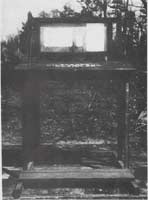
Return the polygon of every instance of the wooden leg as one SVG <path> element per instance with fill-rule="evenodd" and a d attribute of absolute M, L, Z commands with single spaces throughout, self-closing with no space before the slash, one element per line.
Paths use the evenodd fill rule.
<path fill-rule="evenodd" d="M 39 81 L 36 75 L 32 73 L 28 73 L 27 76 L 24 86 L 23 103 L 23 110 L 22 108 L 23 116 L 22 122 L 23 126 L 23 157 L 24 167 L 26 166 L 29 161 L 33 161 L 34 155 L 33 155 L 35 151 L 38 147 L 40 142 L 40 104 L 39 97 L 40 99 L 39 92 Z"/>
<path fill-rule="evenodd" d="M 129 82 L 126 82 L 125 87 L 125 95 L 126 93 L 125 98 L 125 104 L 126 102 L 125 107 L 125 140 L 124 144 L 125 142 L 125 148 L 124 146 L 125 152 L 125 167 L 128 168 L 129 166 L 129 132 L 128 127 L 129 113 L 128 109 L 129 103 Z"/>
<path fill-rule="evenodd" d="M 120 82 L 119 85 L 120 83 L 120 88 L 121 88 L 119 92 L 118 99 L 118 104 L 119 102 L 118 107 L 118 129 L 117 133 L 118 133 L 117 137 L 118 143 L 118 160 L 121 161 L 122 161 L 123 155 L 123 148 L 124 134 L 124 130 L 125 114 L 125 95 L 124 82 Z"/>
<path fill-rule="evenodd" d="M 128 168 L 129 166 L 129 140 L 128 125 L 129 111 L 128 113 L 129 96 L 129 82 L 122 82 L 121 85 L 121 89 L 119 97 L 119 105 L 118 122 L 118 160 L 123 161 L 123 150 L 124 152 L 124 167 Z"/>

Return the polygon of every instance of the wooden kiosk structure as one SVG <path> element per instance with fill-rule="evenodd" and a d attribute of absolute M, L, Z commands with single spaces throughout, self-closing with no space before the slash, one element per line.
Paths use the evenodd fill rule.
<path fill-rule="evenodd" d="M 39 182 L 48 183 L 48 186 L 59 185 L 64 185 L 69 186 L 70 182 L 83 186 L 93 185 L 103 181 L 115 180 L 121 182 L 127 182 L 133 180 L 134 178 L 129 169 L 128 126 L 129 83 L 130 77 L 135 70 L 129 63 L 121 61 L 115 61 L 110 57 L 113 50 L 112 45 L 112 27 L 116 20 L 114 19 L 104 19 L 95 17 L 91 18 L 33 18 L 29 13 L 26 28 L 27 32 L 24 44 L 27 48 L 25 49 L 27 57 L 23 62 L 16 66 L 16 73 L 20 74 L 24 74 L 25 78 L 23 96 L 23 149 L 24 169 L 20 174 L 15 193 L 20 189 L 20 183 L 26 185 L 30 183 L 34 184 Z M 70 169 L 69 171 L 62 169 L 53 169 L 42 171 L 38 171 L 30 168 L 30 164 L 33 160 L 36 149 L 39 149 L 40 143 L 40 114 L 39 89 L 41 82 L 46 79 L 57 80 L 70 80 L 74 81 L 81 80 L 107 80 L 105 79 L 116 80 L 119 85 L 120 83 L 121 89 L 119 92 L 119 105 L 120 109 L 119 113 L 118 132 L 118 143 L 117 162 L 122 163 L 122 167 L 118 169 L 85 169 L 81 170 L 75 169 Z M 59 42 L 59 37 L 61 35 L 60 41 L 61 40 L 59 47 L 56 47 L 57 43 L 54 39 L 55 33 L 58 33 L 56 38 Z M 100 34 L 98 41 L 94 41 L 92 37 L 96 38 L 96 34 Z M 60 35 L 59 35 L 58 31 L 63 31 Z M 64 38 L 64 34 L 68 36 Z M 50 39 L 54 40 L 50 43 Z M 64 27 L 64 31 L 62 29 Z"/>

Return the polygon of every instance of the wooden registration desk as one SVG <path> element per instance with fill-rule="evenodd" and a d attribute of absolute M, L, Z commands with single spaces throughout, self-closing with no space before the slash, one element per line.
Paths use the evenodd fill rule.
<path fill-rule="evenodd" d="M 40 142 L 40 134 L 41 136 L 40 127 L 40 86 L 43 80 L 47 79 L 59 81 L 62 80 L 68 80 L 72 81 L 83 80 L 116 80 L 121 89 L 118 94 L 119 109 L 118 116 L 118 152 L 118 160 L 122 161 L 123 157 L 123 151 L 125 155 L 124 160 L 124 167 L 128 168 L 129 162 L 128 125 L 128 118 L 129 88 L 129 82 L 131 75 L 135 70 L 130 64 L 123 62 L 112 62 L 104 63 L 106 62 L 98 63 L 50 63 L 43 62 L 41 63 L 33 63 L 30 65 L 26 63 L 20 64 L 15 68 L 17 75 L 21 74 L 25 77 L 24 81 L 23 102 L 23 116 L 22 120 L 23 128 L 22 135 L 23 133 L 23 141 L 24 163 L 26 163 L 33 160 L 33 156 L 35 149 L 39 148 Z"/>
<path fill-rule="evenodd" d="M 60 181 L 64 179 L 69 185 L 69 181 L 75 180 L 76 183 L 79 178 L 81 183 L 87 179 L 89 180 L 95 178 L 94 182 L 95 181 L 114 179 L 127 180 L 132 180 L 134 177 L 128 169 L 129 165 L 129 132 L 128 123 L 129 113 L 128 109 L 130 88 L 129 84 L 130 78 L 132 74 L 135 70 L 129 63 L 116 61 L 112 61 L 96 63 L 52 63 L 43 61 L 45 62 L 35 62 L 30 64 L 26 63 L 19 64 L 15 69 L 16 73 L 21 76 L 23 73 L 24 80 L 23 103 L 23 109 L 22 107 L 23 115 L 22 121 L 23 127 L 22 133 L 23 135 L 23 148 L 24 170 L 20 176 L 20 181 L 24 182 L 31 181 L 41 181 L 47 179 L 51 182 L 55 179 L 60 180 Z M 84 170 L 85 171 L 76 170 L 69 172 L 67 170 L 62 172 L 54 169 L 54 174 L 52 170 L 44 172 L 33 171 L 31 172 L 27 170 L 28 163 L 32 162 L 34 159 L 34 155 L 39 151 L 40 145 L 40 138 L 41 134 L 40 127 L 40 86 L 45 79 L 60 81 L 71 80 L 69 81 L 86 80 L 116 80 L 117 84 L 120 85 L 120 89 L 118 92 L 118 104 L 119 102 L 117 140 L 118 146 L 117 159 L 122 166 L 122 168 L 118 169 L 111 170 L 111 171 L 100 169 L 88 171 Z"/>

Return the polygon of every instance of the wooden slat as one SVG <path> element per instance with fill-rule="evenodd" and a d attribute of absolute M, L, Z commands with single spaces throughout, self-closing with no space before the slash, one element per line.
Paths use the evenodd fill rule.
<path fill-rule="evenodd" d="M 52 200 L 56 199 L 67 200 L 83 200 L 90 199 L 88 200 L 92 199 L 105 200 L 146 200 L 147 198 L 147 196 L 145 195 L 123 195 L 125 194 L 119 195 L 95 195 L 91 194 L 93 195 L 86 195 L 74 197 L 75 196 L 44 196 L 40 195 L 28 196 L 30 195 L 26 196 L 21 196 L 21 200 L 34 200 L 41 199 L 46 200 L 44 199 L 49 200 L 47 199 Z M 13 200 L 13 197 L 4 196 L 3 199 L 4 200 Z"/>
<path fill-rule="evenodd" d="M 132 174 L 127 170 L 122 170 L 118 171 L 110 170 L 106 169 L 108 170 L 97 170 L 93 171 L 91 170 L 71 171 L 67 171 L 61 170 L 61 171 L 37 172 L 22 172 L 20 175 L 20 179 L 24 180 L 25 179 L 40 179 L 38 180 L 47 179 L 83 179 L 119 179 L 132 179 L 134 178 Z"/>
<path fill-rule="evenodd" d="M 69 165 L 71 166 L 67 165 L 63 166 L 64 165 L 55 165 L 51 166 L 45 165 L 39 165 L 37 166 L 34 167 L 34 170 L 31 171 L 36 172 L 52 172 L 61 171 L 59 172 L 63 171 L 62 172 L 66 171 L 69 172 L 78 171 L 82 171 L 88 169 L 88 170 L 92 170 L 92 168 L 78 165 L 71 165 L 73 166 Z"/>
<path fill-rule="evenodd" d="M 100 183 L 100 181 L 116 181 L 123 182 L 121 181 L 127 182 L 133 179 L 134 179 L 134 177 L 128 169 L 109 169 L 105 170 L 101 169 L 87 169 L 79 170 L 77 169 L 73 170 L 55 169 L 57 170 L 39 171 L 25 171 L 20 174 L 20 181 L 23 181 L 24 185 L 28 185 L 29 183 L 29 187 L 37 187 L 37 185 L 40 187 L 45 187 L 46 184 L 51 187 L 59 187 L 57 186 L 64 187 L 74 187 L 75 185 L 83 187 L 93 187 Z"/>
<path fill-rule="evenodd" d="M 15 69 L 18 70 L 37 69 L 46 70 L 51 69 L 68 70 L 78 69 L 79 70 L 97 70 L 95 71 L 104 70 L 115 70 L 132 71 L 136 69 L 130 64 L 126 62 L 111 61 L 105 62 L 86 62 L 82 63 L 78 62 L 68 63 L 52 63 L 48 61 L 41 61 L 43 62 L 39 62 L 31 63 L 30 67 L 29 65 L 28 67 L 28 63 L 22 63 L 16 66 Z"/>

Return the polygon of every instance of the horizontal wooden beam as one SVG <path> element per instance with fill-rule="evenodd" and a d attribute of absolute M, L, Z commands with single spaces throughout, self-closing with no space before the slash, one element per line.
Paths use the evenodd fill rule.
<path fill-rule="evenodd" d="M 73 179 L 71 178 L 78 179 L 117 179 L 133 179 L 134 177 L 128 169 L 95 169 L 97 170 L 91 169 L 76 169 L 72 170 L 72 169 L 67 171 L 67 168 L 66 170 L 62 169 L 55 169 L 57 170 L 52 169 L 51 170 L 41 171 L 24 171 L 20 174 L 20 178 L 21 180 L 30 179 L 44 179 Z"/>
<path fill-rule="evenodd" d="M 90 187 L 95 186 L 101 182 L 108 181 L 112 181 L 127 182 L 134 179 L 134 177 L 128 169 L 84 169 L 86 168 L 81 169 L 75 168 L 77 169 L 59 169 L 61 168 L 53 169 L 54 168 L 47 170 L 43 171 L 41 170 L 27 171 L 23 171 L 20 175 L 20 176 L 19 180 L 23 182 L 26 185 L 32 185 L 33 187 L 37 185 L 40 187 L 44 185 L 44 188 L 46 184 L 51 187 L 58 187 L 56 186 L 65 187 L 73 187 L 76 185 L 83 187 Z"/>
<path fill-rule="evenodd" d="M 94 194 L 90 195 L 85 195 L 78 197 L 80 196 L 70 196 L 70 195 L 65 197 L 65 196 L 58 195 L 52 196 L 54 195 L 50 196 L 45 195 L 47 196 L 39 195 L 29 196 L 29 193 L 28 195 L 22 196 L 21 195 L 21 200 L 34 200 L 38 199 L 43 200 L 55 200 L 53 199 L 58 200 L 56 199 L 67 200 L 69 199 L 74 200 L 85 200 L 89 199 L 88 200 L 92 199 L 103 200 L 145 200 L 147 199 L 146 195 L 123 195 L 125 194 L 119 195 L 92 195 Z M 3 199 L 4 200 L 13 200 L 13 197 L 4 196 Z"/>
<path fill-rule="evenodd" d="M 52 63 L 48 61 L 43 61 L 41 62 L 34 62 L 29 66 L 28 67 L 28 63 L 21 63 L 15 67 L 15 70 L 37 70 L 46 71 L 50 70 L 67 71 L 84 71 L 82 72 L 89 71 L 127 71 L 135 71 L 135 69 L 131 64 L 124 62 L 113 61 L 105 62 L 72 62 L 62 63 L 54 62 Z"/>
<path fill-rule="evenodd" d="M 58 195 L 52 196 L 54 195 L 45 195 L 47 196 L 39 195 L 34 195 L 34 196 L 27 194 L 29 195 L 21 196 L 21 200 L 34 200 L 38 199 L 43 200 L 55 200 L 53 199 L 58 200 L 56 199 L 66 200 L 70 199 L 77 200 L 84 200 L 88 199 L 88 200 L 92 199 L 103 200 L 146 200 L 147 198 L 147 196 L 145 195 L 128 195 L 124 194 L 120 195 L 102 195 L 94 194 L 96 195 L 91 194 L 80 196 L 76 196 L 76 198 L 73 194 L 73 196 L 70 195 L 65 197 L 65 196 Z M 4 196 L 3 199 L 4 200 L 13 200 L 13 197 Z"/>

